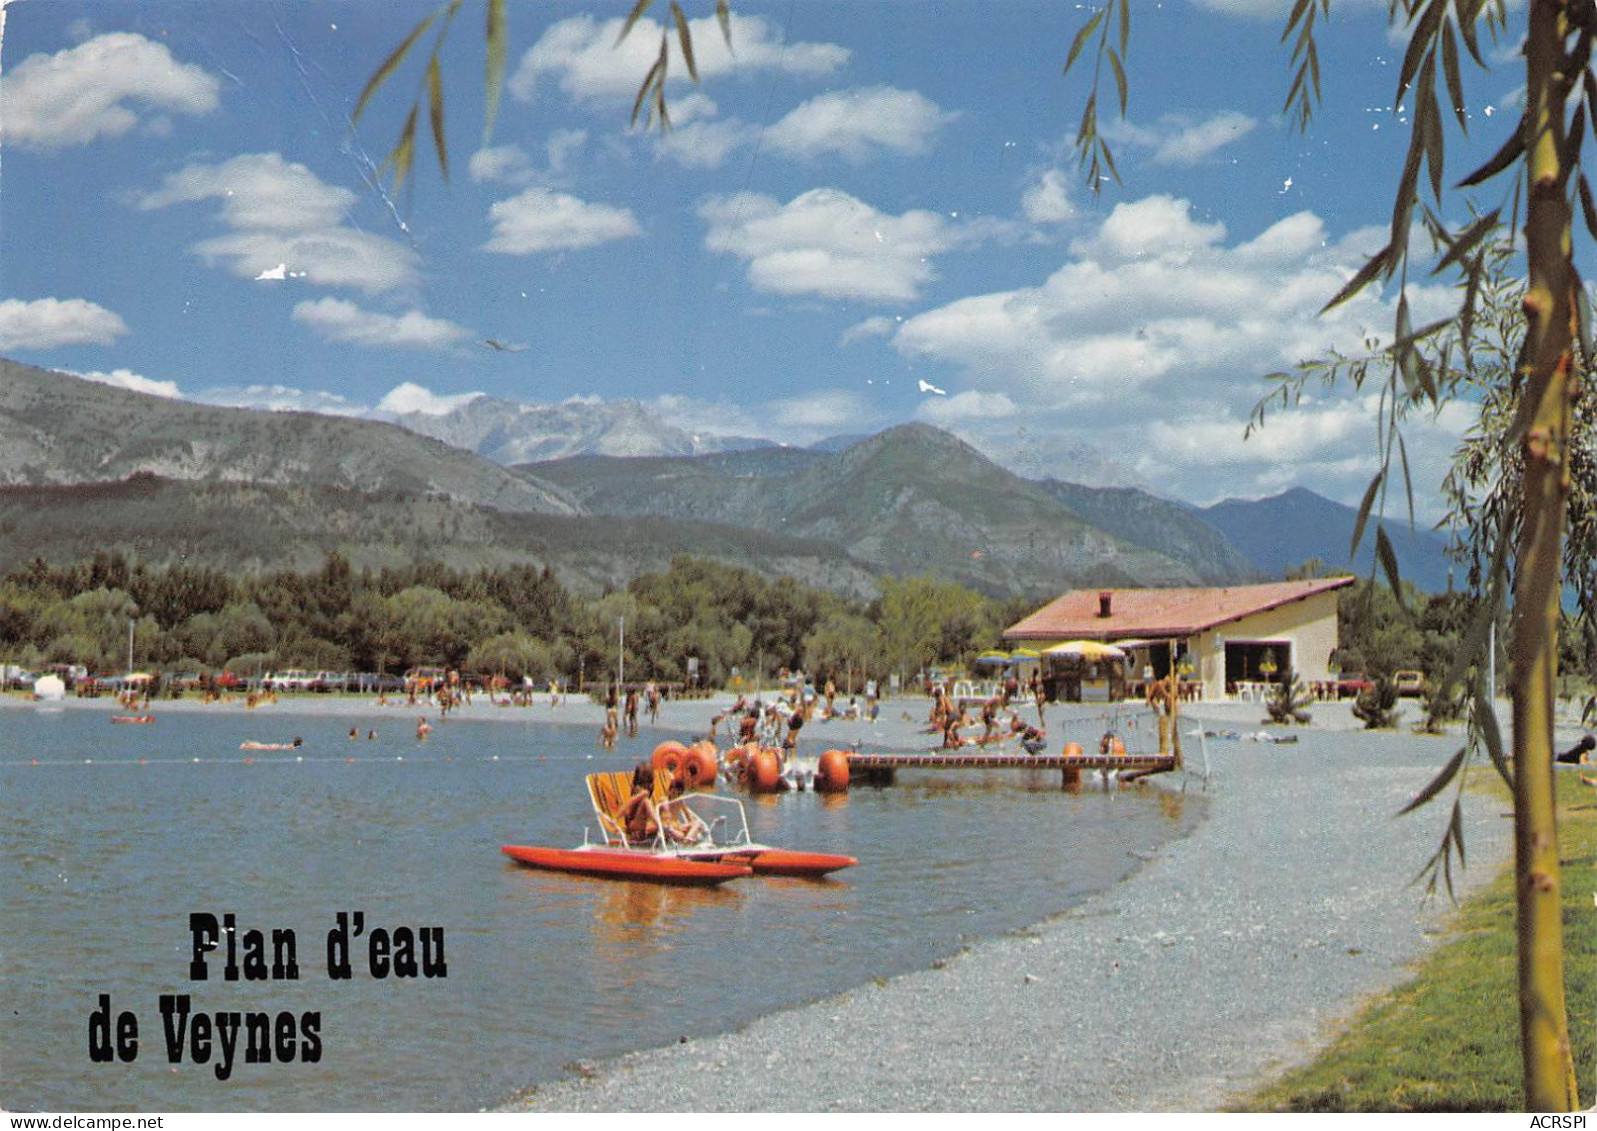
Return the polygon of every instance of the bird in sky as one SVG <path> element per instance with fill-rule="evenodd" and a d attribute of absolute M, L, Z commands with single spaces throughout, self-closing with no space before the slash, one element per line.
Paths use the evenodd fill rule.
<path fill-rule="evenodd" d="M 522 352 L 529 348 L 526 344 L 509 342 L 493 338 L 482 339 L 479 344 L 499 352 Z"/>

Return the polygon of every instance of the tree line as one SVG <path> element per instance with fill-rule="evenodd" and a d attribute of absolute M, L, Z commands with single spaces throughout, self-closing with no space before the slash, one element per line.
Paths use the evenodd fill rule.
<path fill-rule="evenodd" d="M 785 669 L 807 671 L 847 689 L 897 674 L 908 677 L 932 665 L 968 663 L 1031 607 L 1024 599 L 996 600 L 956 584 L 925 578 L 884 579 L 877 598 L 865 601 L 710 560 L 679 554 L 664 571 L 641 574 L 626 586 L 588 597 L 573 592 L 546 567 L 524 565 L 469 571 L 432 563 L 358 570 L 335 551 L 313 572 L 280 571 L 241 575 L 182 564 L 151 568 L 110 550 L 61 567 L 38 558 L 0 578 L 0 659 L 29 668 L 78 663 L 93 672 L 117 672 L 132 664 L 172 672 L 231 672 L 245 677 L 288 668 L 393 673 L 422 665 L 520 680 L 582 682 L 612 678 L 619 661 L 627 679 L 724 685 L 737 675 L 751 682 Z"/>
<path fill-rule="evenodd" d="M 127 663 L 131 624 L 134 665 L 172 672 L 232 672 L 245 677 L 288 668 L 391 673 L 425 665 L 521 680 L 597 681 L 613 677 L 623 640 L 621 667 L 628 679 L 725 686 L 735 675 L 751 682 L 784 670 L 803 670 L 848 690 L 897 674 L 907 679 L 933 666 L 972 666 L 979 651 L 1001 645 L 1000 633 L 1034 609 L 1028 598 L 996 599 L 951 582 L 921 577 L 882 580 L 879 597 L 867 601 L 691 555 L 675 556 L 665 571 L 641 574 L 625 587 L 586 597 L 569 590 L 549 569 L 526 565 L 466 571 L 435 563 L 356 570 L 338 553 L 329 554 L 320 569 L 239 575 L 203 566 L 146 567 L 104 550 L 74 564 L 56 567 L 38 558 L 0 578 L 0 660 L 29 668 L 78 663 L 95 672 L 121 671 Z M 1401 603 L 1385 585 L 1368 578 L 1345 592 L 1339 604 L 1339 668 L 1375 679 L 1403 669 L 1419 669 L 1439 689 L 1472 614 L 1472 599 L 1462 591 L 1429 596 L 1407 587 Z M 1597 682 L 1597 620 L 1581 612 L 1563 634 L 1565 679 L 1583 690 Z"/>

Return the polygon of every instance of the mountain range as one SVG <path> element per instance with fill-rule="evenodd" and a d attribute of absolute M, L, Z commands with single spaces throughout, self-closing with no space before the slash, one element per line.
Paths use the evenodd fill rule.
<path fill-rule="evenodd" d="M 669 424 L 631 398 L 605 402 L 571 401 L 558 404 L 528 404 L 479 395 L 444 412 L 413 411 L 388 415 L 387 419 L 417 433 L 475 453 L 504 466 L 588 454 L 624 457 L 659 456 L 686 456 L 775 445 L 771 441 L 690 433 Z"/>
<path fill-rule="evenodd" d="M 1258 500 L 1229 499 L 1201 510 L 1202 516 L 1266 575 L 1279 578 L 1285 570 L 1318 558 L 1325 567 L 1369 575 L 1373 567 L 1376 515 L 1369 518 L 1355 559 L 1349 551 L 1358 511 L 1301 488 L 1294 488 L 1278 495 Z M 1382 523 L 1398 560 L 1400 578 L 1430 593 L 1444 592 L 1451 587 L 1452 569 L 1446 553 L 1447 539 L 1436 531 L 1409 523 L 1407 515 L 1386 517 Z"/>
<path fill-rule="evenodd" d="M 1353 511 L 1309 492 L 1200 510 L 1133 489 L 1021 478 L 948 433 L 919 423 L 805 449 L 750 442 L 738 450 L 704 451 L 704 439 L 671 430 L 637 403 L 536 407 L 478 397 L 448 414 L 406 414 L 404 425 L 352 418 L 208 406 L 136 393 L 0 359 L 0 570 L 37 556 L 68 561 L 99 549 L 120 549 L 154 565 L 178 560 L 239 569 L 308 568 L 336 549 L 358 566 L 431 558 L 459 567 L 526 561 L 549 566 L 570 585 L 585 590 L 618 585 L 684 551 L 855 594 L 870 594 L 877 574 L 930 574 L 995 595 L 1047 596 L 1077 586 L 1227 585 L 1271 578 L 1314 557 L 1331 569 L 1344 564 Z M 1391 531 L 1405 575 L 1423 585 L 1437 577 L 1440 541 Z M 527 462 L 524 453 L 561 455 Z"/>

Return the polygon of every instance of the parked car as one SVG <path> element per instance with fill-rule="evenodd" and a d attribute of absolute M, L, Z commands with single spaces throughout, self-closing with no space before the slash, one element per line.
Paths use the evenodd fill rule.
<path fill-rule="evenodd" d="M 1394 680 L 1399 695 L 1419 697 L 1425 695 L 1426 683 L 1424 673 L 1417 670 L 1399 670 L 1394 673 Z"/>
<path fill-rule="evenodd" d="M 263 688 L 272 691 L 303 691 L 309 689 L 314 678 L 312 674 L 306 671 L 297 669 L 288 669 L 281 671 L 268 673 L 262 683 Z"/>
<path fill-rule="evenodd" d="M 1354 674 L 1344 673 L 1337 678 L 1337 693 L 1339 698 L 1350 698 L 1355 697 L 1364 691 L 1371 689 L 1374 685 L 1373 681 L 1361 674 Z"/>
<path fill-rule="evenodd" d="M 308 689 L 313 691 L 322 693 L 345 690 L 349 678 L 346 672 L 324 671 L 317 671 L 308 684 Z"/>
<path fill-rule="evenodd" d="M 405 689 L 405 681 L 400 675 L 368 672 L 359 672 L 350 674 L 346 685 L 348 690 L 363 693 L 383 693 L 400 692 Z"/>

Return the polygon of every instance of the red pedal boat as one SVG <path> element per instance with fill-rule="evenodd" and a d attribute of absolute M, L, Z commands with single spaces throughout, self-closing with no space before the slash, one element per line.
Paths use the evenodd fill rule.
<path fill-rule="evenodd" d="M 785 850 L 751 842 L 741 801 L 709 794 L 694 794 L 656 801 L 657 824 L 648 840 L 630 839 L 620 812 L 628 796 L 632 774 L 623 772 L 589 774 L 586 781 L 605 841 L 567 849 L 506 845 L 500 851 L 522 864 L 542 869 L 653 882 L 709 885 L 752 874 L 818 878 L 858 863 L 850 856 Z"/>
<path fill-rule="evenodd" d="M 588 844 L 572 849 L 545 848 L 514 845 L 502 846 L 501 851 L 519 863 L 535 868 L 596 876 L 686 885 L 710 886 L 752 874 L 752 869 L 745 864 L 698 860 L 673 854 L 595 844 Z"/>

